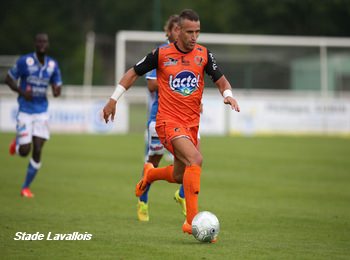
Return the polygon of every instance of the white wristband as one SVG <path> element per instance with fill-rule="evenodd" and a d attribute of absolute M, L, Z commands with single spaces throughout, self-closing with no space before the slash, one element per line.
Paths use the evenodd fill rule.
<path fill-rule="evenodd" d="M 125 87 L 121 86 L 123 85 L 118 84 L 115 90 L 110 98 L 116 101 L 118 101 L 118 100 L 126 90 Z"/>
<path fill-rule="evenodd" d="M 224 98 L 228 97 L 232 97 L 233 99 L 233 94 L 231 89 L 227 89 L 222 93 L 224 94 L 222 94 Z"/>

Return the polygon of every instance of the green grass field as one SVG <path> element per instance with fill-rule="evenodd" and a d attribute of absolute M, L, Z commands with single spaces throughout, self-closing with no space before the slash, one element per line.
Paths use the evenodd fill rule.
<path fill-rule="evenodd" d="M 333 137 L 202 137 L 202 148 L 204 159 L 199 209 L 213 211 L 220 220 L 221 230 L 217 244 L 201 244 L 192 237 L 181 232 L 183 218 L 179 206 L 172 200 L 177 185 L 159 182 L 153 185 L 150 194 L 150 223 L 139 223 L 136 218 L 136 200 L 134 188 L 140 176 L 143 156 L 143 135 L 111 136 L 83 135 L 54 135 L 46 145 L 43 155 L 43 166 L 31 188 L 36 196 L 33 200 L 21 198 L 19 193 L 28 159 L 8 156 L 7 148 L 13 134 L 0 134 L 0 163 L 1 167 L 0 182 L 0 254 L 2 259 L 213 259 L 350 259 L 350 139 Z M 87 232 L 93 235 L 91 241 L 14 241 L 15 233 L 20 231 L 30 233 L 60 233 Z"/>

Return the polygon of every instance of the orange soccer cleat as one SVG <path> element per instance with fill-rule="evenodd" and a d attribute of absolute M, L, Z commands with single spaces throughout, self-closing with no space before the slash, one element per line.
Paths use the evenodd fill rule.
<path fill-rule="evenodd" d="M 188 223 L 186 220 L 182 226 L 182 229 L 184 233 L 188 233 L 190 236 L 192 233 L 192 226 L 189 224 Z"/>
<path fill-rule="evenodd" d="M 29 188 L 23 188 L 21 191 L 21 196 L 24 197 L 29 198 L 33 198 L 34 196 L 34 195 Z"/>
<path fill-rule="evenodd" d="M 16 138 L 12 140 L 9 146 L 9 154 L 11 155 L 15 155 L 16 153 Z"/>
<path fill-rule="evenodd" d="M 146 190 L 146 189 L 149 184 L 147 181 L 147 175 L 150 169 L 153 169 L 154 167 L 152 163 L 145 163 L 144 166 L 143 174 L 142 178 L 137 184 L 135 190 L 135 195 L 138 197 L 142 196 L 142 195 Z"/>

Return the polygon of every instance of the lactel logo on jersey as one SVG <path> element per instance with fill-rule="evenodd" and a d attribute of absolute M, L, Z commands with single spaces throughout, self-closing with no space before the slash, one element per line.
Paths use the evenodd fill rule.
<path fill-rule="evenodd" d="M 169 80 L 169 85 L 172 90 L 177 92 L 183 95 L 183 96 L 187 96 L 191 94 L 197 89 L 200 77 L 200 75 L 199 74 L 196 78 L 195 74 L 190 71 L 182 71 L 179 73 L 174 77 L 172 76 L 174 75 L 170 75 Z"/>

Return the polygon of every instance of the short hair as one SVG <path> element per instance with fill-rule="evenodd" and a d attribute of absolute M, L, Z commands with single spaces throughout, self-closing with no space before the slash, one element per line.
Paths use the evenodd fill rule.
<path fill-rule="evenodd" d="M 164 29 L 165 32 L 170 31 L 172 30 L 175 24 L 178 24 L 180 19 L 179 20 L 179 15 L 175 14 L 174 14 L 170 16 L 169 17 L 165 24 L 163 29 Z"/>
<path fill-rule="evenodd" d="M 34 37 L 34 41 L 35 41 L 40 37 L 45 36 L 48 40 L 48 34 L 44 32 L 40 32 L 36 33 Z"/>
<path fill-rule="evenodd" d="M 196 12 L 191 9 L 184 9 L 180 14 L 179 16 L 180 20 L 181 21 L 186 19 L 192 21 L 199 21 L 199 16 Z"/>

